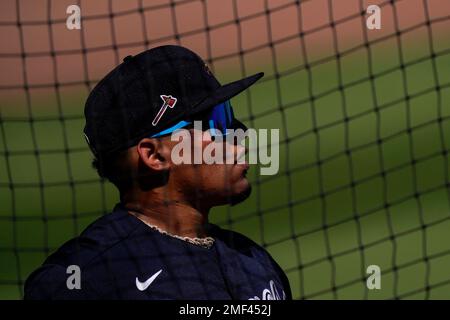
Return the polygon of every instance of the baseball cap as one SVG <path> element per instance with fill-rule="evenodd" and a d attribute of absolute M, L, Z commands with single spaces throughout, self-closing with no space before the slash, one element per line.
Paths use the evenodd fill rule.
<path fill-rule="evenodd" d="M 127 56 L 123 62 L 106 75 L 91 91 L 86 102 L 84 111 L 86 122 L 84 133 L 87 141 L 93 153 L 98 157 L 103 157 L 125 149 L 137 144 L 143 138 L 153 136 L 184 121 L 189 121 L 219 105 L 224 103 L 250 86 L 263 76 L 262 72 L 227 84 L 221 85 L 211 72 L 206 63 L 194 52 L 184 47 L 172 45 L 166 45 L 147 50 L 134 56 Z"/>

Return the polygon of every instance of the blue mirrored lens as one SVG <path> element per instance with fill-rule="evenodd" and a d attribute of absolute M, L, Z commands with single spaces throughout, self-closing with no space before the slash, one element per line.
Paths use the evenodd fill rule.
<path fill-rule="evenodd" d="M 214 107 L 212 111 L 208 120 L 209 126 L 213 135 L 219 135 L 218 129 L 220 132 L 220 134 L 225 135 L 227 129 L 231 129 L 231 125 L 233 121 L 234 117 L 232 107 L 229 101 L 226 101 Z"/>

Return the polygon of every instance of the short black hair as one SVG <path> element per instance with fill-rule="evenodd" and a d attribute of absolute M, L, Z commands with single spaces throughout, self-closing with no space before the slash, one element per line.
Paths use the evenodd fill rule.
<path fill-rule="evenodd" d="M 127 149 L 106 157 L 95 157 L 92 161 L 92 166 L 97 172 L 100 177 L 109 181 L 115 185 L 119 190 L 121 192 L 127 191 L 133 184 L 133 180 L 132 171 L 129 164 L 128 157 L 128 149 Z"/>

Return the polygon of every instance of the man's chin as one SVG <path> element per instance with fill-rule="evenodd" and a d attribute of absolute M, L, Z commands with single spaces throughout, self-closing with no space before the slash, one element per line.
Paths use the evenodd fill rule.
<path fill-rule="evenodd" d="M 230 200 L 230 204 L 233 206 L 242 202 L 248 198 L 250 196 L 252 189 L 250 184 L 248 184 L 247 188 L 241 192 L 237 193 L 232 195 Z"/>

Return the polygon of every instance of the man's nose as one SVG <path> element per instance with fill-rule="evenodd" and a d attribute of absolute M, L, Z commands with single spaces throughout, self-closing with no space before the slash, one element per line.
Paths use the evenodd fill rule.
<path fill-rule="evenodd" d="M 248 147 L 244 145 L 244 146 L 239 143 L 235 143 L 236 157 L 238 159 L 245 157 L 246 154 L 248 154 Z"/>

